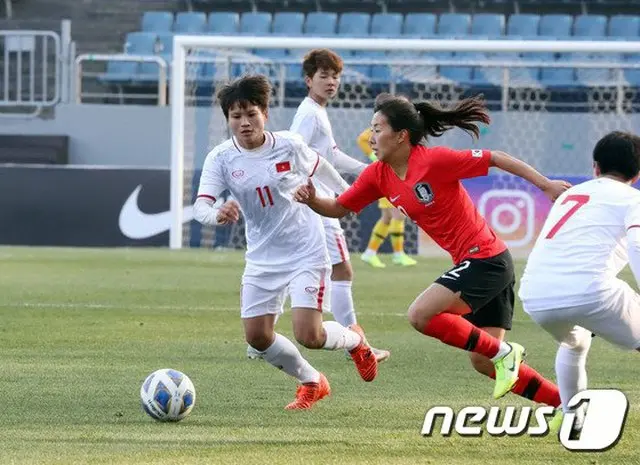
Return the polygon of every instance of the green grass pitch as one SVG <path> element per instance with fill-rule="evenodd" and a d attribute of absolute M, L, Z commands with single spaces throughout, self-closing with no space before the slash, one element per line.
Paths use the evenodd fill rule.
<path fill-rule="evenodd" d="M 422 437 L 420 431 L 426 410 L 433 405 L 529 405 L 512 394 L 497 402 L 491 401 L 492 383 L 472 371 L 465 354 L 419 334 L 409 327 L 404 313 L 415 296 L 449 266 L 448 260 L 422 259 L 415 268 L 372 270 L 355 259 L 354 295 L 359 319 L 373 345 L 392 350 L 392 358 L 382 366 L 374 383 L 363 383 L 343 353 L 302 350 L 311 362 L 328 376 L 334 393 L 309 412 L 289 412 L 282 409 L 294 396 L 295 382 L 262 361 L 247 361 L 238 308 L 243 254 L 212 251 L 36 249 L 0 247 L 0 340 L 2 404 L 0 415 L 0 464 L 305 464 L 461 464 L 640 464 L 638 446 L 640 439 L 640 363 L 637 354 L 623 352 L 595 338 L 588 364 L 590 387 L 615 387 L 625 391 L 632 405 L 623 437 L 616 447 L 602 454 L 569 453 L 554 438 Z M 165 366 L 181 370 L 190 376 L 197 390 L 197 403 L 190 417 L 179 424 L 159 424 L 144 414 L 139 405 L 139 385 L 150 372 Z M 518 307 L 511 337 L 527 347 L 529 364 L 552 378 L 555 345 Z M 290 316 L 287 312 L 278 325 L 279 332 L 291 337 Z M 634 281 L 627 271 L 624 279 Z"/>

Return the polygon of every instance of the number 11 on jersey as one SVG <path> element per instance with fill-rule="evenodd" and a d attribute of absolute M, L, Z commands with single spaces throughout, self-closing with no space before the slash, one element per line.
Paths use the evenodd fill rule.
<path fill-rule="evenodd" d="M 256 187 L 257 194 L 261 203 L 262 207 L 270 206 L 274 206 L 273 198 L 269 186 L 265 186 L 263 187 Z"/>

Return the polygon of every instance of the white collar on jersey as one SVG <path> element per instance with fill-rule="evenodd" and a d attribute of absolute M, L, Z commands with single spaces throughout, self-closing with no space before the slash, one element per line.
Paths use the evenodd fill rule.
<path fill-rule="evenodd" d="M 240 153 L 245 153 L 254 154 L 262 152 L 265 148 L 275 149 L 276 138 L 271 131 L 265 131 L 265 139 L 264 143 L 260 146 L 256 148 L 252 149 L 246 149 L 242 147 L 237 142 L 235 136 L 232 136 L 231 139 L 234 146 Z"/>

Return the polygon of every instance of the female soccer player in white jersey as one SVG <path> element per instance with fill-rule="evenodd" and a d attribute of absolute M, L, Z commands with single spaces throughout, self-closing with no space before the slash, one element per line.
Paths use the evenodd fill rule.
<path fill-rule="evenodd" d="M 596 145 L 593 152 L 593 163 L 595 179 L 572 187 L 560 196 L 553 206 L 528 259 L 519 294 L 526 312 L 559 343 L 555 364 L 556 374 L 564 410 L 574 395 L 587 388 L 586 358 L 590 347 L 592 333 L 622 348 L 640 350 L 640 297 L 628 284 L 616 276 L 629 263 L 636 280 L 640 284 L 640 191 L 630 186 L 640 178 L 640 137 L 628 133 L 614 132 L 603 137 Z M 579 430 L 584 411 L 578 409 L 576 426 Z"/>
<path fill-rule="evenodd" d="M 294 401 L 287 405 L 286 409 L 307 409 L 331 392 L 327 378 L 309 364 L 290 340 L 274 331 L 275 318 L 282 312 L 287 291 L 291 299 L 294 335 L 300 344 L 311 349 L 348 349 L 362 378 L 371 382 L 377 374 L 377 361 L 366 343 L 362 330 L 356 325 L 347 328 L 334 321 L 322 322 L 322 313 L 327 307 L 330 287 L 325 287 L 325 276 L 329 270 L 323 227 L 320 217 L 292 199 L 294 189 L 311 175 L 340 192 L 348 186 L 331 166 L 303 143 L 299 136 L 288 132 L 266 132 L 264 126 L 267 119 L 271 86 L 266 77 L 258 75 L 241 78 L 223 87 L 217 96 L 233 137 L 213 149 L 205 159 L 194 209 L 196 220 L 207 225 L 223 224 L 238 221 L 240 210 L 245 218 L 247 246 L 245 271 L 242 278 L 241 315 L 247 342 L 261 353 L 264 360 L 297 379 L 300 384 Z M 216 199 L 227 188 L 235 200 L 230 200 L 218 209 L 215 205 Z"/>
<path fill-rule="evenodd" d="M 339 171 L 357 175 L 365 169 L 367 165 L 358 161 L 341 151 L 336 144 L 326 109 L 328 102 L 337 95 L 344 61 L 335 53 L 327 49 L 314 49 L 305 56 L 302 64 L 305 83 L 308 89 L 308 95 L 299 106 L 293 120 L 290 130 L 301 135 L 306 144 L 318 153 Z M 350 258 L 343 231 L 338 218 L 322 218 L 332 268 L 331 275 L 332 289 L 331 310 L 336 321 L 345 326 L 349 326 L 357 323 L 352 294 L 353 271 L 350 262 Z M 333 196 L 338 193 L 320 181 L 318 188 L 324 196 Z M 386 360 L 390 355 L 389 351 L 372 348 L 378 361 Z"/>
<path fill-rule="evenodd" d="M 413 103 L 404 98 L 382 94 L 377 97 L 373 120 L 371 144 L 379 161 L 368 166 L 351 187 L 337 198 L 319 198 L 311 181 L 297 190 L 295 198 L 323 215 L 338 218 L 359 210 L 384 196 L 452 256 L 454 266 L 445 272 L 413 301 L 408 312 L 409 322 L 419 332 L 447 344 L 470 352 L 472 366 L 480 373 L 495 378 L 494 397 L 499 398 L 511 391 L 526 398 L 557 407 L 560 403 L 557 387 L 527 365 L 521 363 L 524 350 L 520 345 L 503 341 L 506 331 L 511 328 L 513 314 L 515 277 L 513 261 L 505 243 L 498 237 L 478 212 L 461 182 L 462 179 L 486 175 L 491 165 L 522 177 L 540 188 L 553 200 L 569 186 L 561 181 L 551 181 L 528 165 L 502 152 L 485 150 L 454 150 L 450 148 L 424 145 L 426 136 L 438 137 L 452 127 L 458 127 L 477 137 L 479 133 L 478 122 L 489 123 L 489 115 L 481 98 L 471 98 L 460 101 L 453 108 L 445 110 L 428 102 Z"/>

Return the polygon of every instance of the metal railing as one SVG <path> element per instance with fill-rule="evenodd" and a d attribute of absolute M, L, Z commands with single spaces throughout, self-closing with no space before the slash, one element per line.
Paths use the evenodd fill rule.
<path fill-rule="evenodd" d="M 164 107 L 167 103 L 168 64 L 162 57 L 153 55 L 107 54 L 82 54 L 77 57 L 75 61 L 75 85 L 74 89 L 75 93 L 74 103 L 83 103 L 85 98 L 94 99 L 106 99 L 114 96 L 113 92 L 106 92 L 101 86 L 100 91 L 86 91 L 83 82 L 85 78 L 102 79 L 109 76 L 108 70 L 99 72 L 91 71 L 85 71 L 83 64 L 92 62 L 93 63 L 100 62 L 104 63 L 113 62 L 155 63 L 159 66 L 157 74 L 145 76 L 151 83 L 157 81 L 157 92 L 153 97 L 157 96 L 157 104 Z M 122 104 L 129 95 L 123 90 L 128 82 L 128 79 L 118 86 L 120 90 L 116 95 Z M 144 98 L 143 94 L 131 94 L 138 98 Z M 141 77 L 138 73 L 136 76 L 139 79 Z"/>
<path fill-rule="evenodd" d="M 0 31 L 0 50 L 2 50 L 2 61 L 0 65 L 0 106 L 5 110 L 0 116 L 36 116 L 46 107 L 55 106 L 60 100 L 61 78 L 61 42 L 59 34 L 49 31 L 19 30 L 17 31 Z M 13 113 L 13 109 L 21 109 Z"/>

